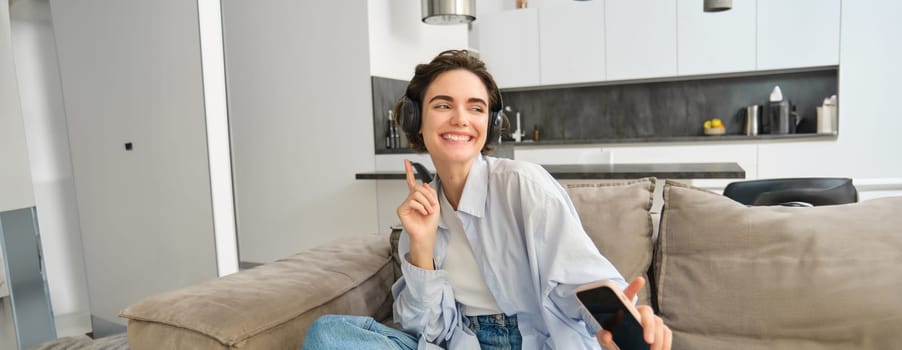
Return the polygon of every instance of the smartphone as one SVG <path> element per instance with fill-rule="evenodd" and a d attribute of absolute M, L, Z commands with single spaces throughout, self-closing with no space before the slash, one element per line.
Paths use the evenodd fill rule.
<path fill-rule="evenodd" d="M 424 184 L 428 184 L 432 181 L 432 177 L 431 172 L 427 170 L 425 166 L 417 162 L 411 162 L 411 164 L 414 169 L 416 173 L 417 178 L 419 178 Z"/>
<path fill-rule="evenodd" d="M 583 285 L 576 289 L 576 298 L 594 319 L 600 327 L 612 333 L 613 341 L 620 350 L 645 350 L 650 349 L 650 345 L 643 339 L 643 329 L 639 321 L 641 317 L 633 305 L 623 294 L 620 287 L 614 282 L 610 280 L 605 280 Z"/>

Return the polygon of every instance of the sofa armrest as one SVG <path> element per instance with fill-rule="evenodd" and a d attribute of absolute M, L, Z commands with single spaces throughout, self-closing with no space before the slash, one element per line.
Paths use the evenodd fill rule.
<path fill-rule="evenodd" d="M 128 332 L 130 349 L 190 348 L 231 349 L 298 349 L 311 322 L 323 314 L 345 314 L 368 315 L 380 320 L 390 317 L 392 304 L 391 289 L 394 279 L 388 236 L 371 234 L 350 237 L 267 264 L 182 289 L 151 296 L 132 305 L 121 312 L 120 316 L 129 319 Z"/>

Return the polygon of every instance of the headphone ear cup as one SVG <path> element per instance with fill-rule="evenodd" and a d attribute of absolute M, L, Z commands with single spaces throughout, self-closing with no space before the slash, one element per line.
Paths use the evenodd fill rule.
<path fill-rule="evenodd" d="M 421 110 L 418 103 L 405 95 L 401 99 L 399 111 L 398 122 L 405 133 L 415 135 L 419 133 L 421 120 L 420 116 Z"/>
<path fill-rule="evenodd" d="M 490 119 L 488 124 L 488 128 L 487 132 L 488 138 L 486 142 L 488 144 L 498 143 L 500 138 L 500 133 L 502 132 L 504 119 L 503 113 L 502 111 L 504 106 L 502 97 L 499 90 L 496 99 L 498 102 L 498 109 L 491 111 L 490 115 Z"/>
<path fill-rule="evenodd" d="M 503 119 L 501 109 L 496 111 L 492 111 L 490 115 L 490 119 L 488 124 L 487 137 L 486 143 L 489 144 L 497 143 L 499 138 L 502 127 L 502 123 Z"/>

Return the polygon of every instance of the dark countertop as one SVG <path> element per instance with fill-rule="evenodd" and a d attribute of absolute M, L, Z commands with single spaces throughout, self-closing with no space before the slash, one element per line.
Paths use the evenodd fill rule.
<path fill-rule="evenodd" d="M 555 165 L 541 165 L 554 177 L 559 180 L 580 179 L 630 179 L 646 177 L 652 177 L 670 179 L 744 179 L 746 173 L 735 161 L 725 163 L 664 163 L 634 164 L 577 164 Z M 356 173 L 356 180 L 405 180 L 405 174 L 399 171 L 392 172 Z"/>
<path fill-rule="evenodd" d="M 642 143 L 646 145 L 650 143 L 690 143 L 727 142 L 731 143 L 738 142 L 777 141 L 817 141 L 836 140 L 837 134 L 765 134 L 753 136 L 741 135 L 697 136 L 687 136 L 677 137 L 673 136 L 618 139 L 579 139 L 557 140 L 541 140 L 537 142 L 530 140 L 518 143 L 505 141 L 501 144 L 517 147 L 531 147 L 548 146 L 571 145 L 577 146 L 586 145 L 602 145 Z M 410 150 L 405 148 L 403 149 L 377 149 L 374 154 L 397 154 L 414 153 Z"/>

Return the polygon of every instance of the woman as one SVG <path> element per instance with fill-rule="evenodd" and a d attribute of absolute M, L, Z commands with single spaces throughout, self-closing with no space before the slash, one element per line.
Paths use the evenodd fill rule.
<path fill-rule="evenodd" d="M 623 292 L 632 299 L 645 283 L 639 277 L 628 286 L 610 262 L 600 254 L 582 228 L 576 212 L 565 191 L 544 169 L 535 164 L 483 156 L 492 149 L 490 140 L 497 140 L 501 127 L 501 96 L 495 83 L 482 62 L 465 51 L 445 51 L 428 64 L 420 64 L 395 112 L 413 150 L 429 152 L 438 176 L 434 185 L 416 183 L 409 161 L 405 161 L 409 195 L 396 211 L 404 228 L 399 246 L 403 275 L 393 286 L 394 319 L 405 331 L 395 330 L 362 316 L 324 316 L 313 324 L 305 341 L 305 348 L 349 348 L 548 349 L 592 349 L 611 344 L 611 334 L 586 322 L 573 292 L 577 286 L 600 280 L 614 280 L 626 288 Z M 655 349 L 670 348 L 671 332 L 648 306 L 639 306 L 646 341 Z"/>

